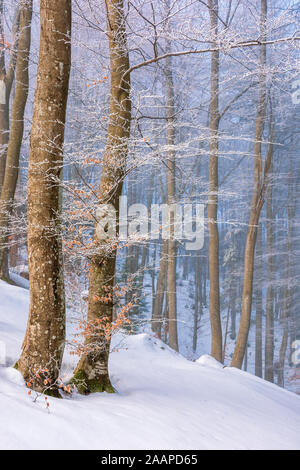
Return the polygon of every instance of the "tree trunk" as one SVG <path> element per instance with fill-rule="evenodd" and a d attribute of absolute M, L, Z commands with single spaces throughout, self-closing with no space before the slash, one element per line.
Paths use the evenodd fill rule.
<path fill-rule="evenodd" d="M 283 326 L 283 335 L 280 349 L 278 371 L 278 380 L 277 382 L 279 386 L 284 387 L 284 370 L 287 347 L 288 347 L 289 327 L 290 310 L 292 305 L 292 299 L 291 280 L 293 277 L 291 257 L 292 255 L 293 228 L 295 213 L 295 195 L 293 187 L 293 182 L 292 171 L 290 171 L 289 180 L 288 203 L 288 227 L 287 246 L 288 252 L 286 260 L 286 279 L 287 285 L 284 290 L 284 296 L 282 320 Z"/>
<path fill-rule="evenodd" d="M 160 339 L 161 337 L 163 309 L 163 302 L 166 289 L 167 264 L 168 262 L 167 256 L 168 256 L 168 241 L 163 241 L 160 258 L 159 274 L 158 277 L 156 290 L 154 304 L 152 319 L 152 330 Z"/>
<path fill-rule="evenodd" d="M 284 387 L 284 369 L 286 354 L 288 343 L 288 307 L 289 290 L 286 286 L 284 292 L 283 311 L 282 315 L 283 333 L 281 345 L 279 355 L 278 374 L 278 378 L 277 383 L 280 387 Z"/>
<path fill-rule="evenodd" d="M 47 368 L 53 394 L 58 394 L 56 384 L 63 356 L 65 336 L 65 309 L 59 201 L 59 190 L 60 174 L 63 162 L 63 150 L 66 110 L 71 59 L 70 35 L 71 31 L 71 0 L 41 0 L 40 5 L 41 33 L 36 93 L 35 91 L 33 122 L 31 135 L 28 182 L 28 242 L 30 293 L 30 307 L 26 333 L 20 358 L 17 365 L 26 381 L 34 378 L 34 389 L 40 391 L 44 389 L 42 373 L 39 378 L 34 375 L 41 369 Z"/>
<path fill-rule="evenodd" d="M 262 281 L 262 225 L 258 230 L 258 237 L 256 253 L 257 262 L 256 263 L 256 331 L 255 354 L 255 375 L 262 378 L 263 377 L 262 364 L 262 304 L 262 289 L 261 285 Z"/>
<path fill-rule="evenodd" d="M 198 260 L 196 257 L 195 268 L 195 298 L 194 313 L 194 317 L 193 338 L 193 350 L 195 353 L 197 348 L 198 332 L 199 317 L 200 289 L 200 265 Z"/>
<path fill-rule="evenodd" d="M 262 146 L 261 142 L 264 129 L 267 102 L 266 97 L 266 73 L 265 69 L 266 63 L 266 45 L 260 45 L 260 52 L 259 75 L 259 101 L 256 120 L 256 126 L 254 152 L 254 183 L 251 207 L 250 212 L 250 218 L 245 250 L 244 265 L 244 273 L 241 318 L 239 331 L 233 356 L 231 366 L 241 368 L 243 363 L 250 327 L 252 301 L 253 283 L 254 259 L 257 231 L 261 209 L 264 202 L 264 196 L 267 184 L 267 177 L 271 161 L 272 154 L 266 157 L 265 172 L 264 179 L 262 179 Z M 266 36 L 267 0 L 261 0 L 261 16 L 260 25 L 261 39 L 265 42 Z"/>
<path fill-rule="evenodd" d="M 1 191 L 5 173 L 6 159 L 7 148 L 9 137 L 9 103 L 12 86 L 14 78 L 16 59 L 17 39 L 17 35 L 19 27 L 20 11 L 19 7 L 18 7 L 15 14 L 12 30 L 13 38 L 12 53 L 8 69 L 6 73 L 5 60 L 5 48 L 2 48 L 0 55 L 0 93 L 1 97 L 0 102 L 0 193 Z M 3 43 L 4 43 L 4 27 L 3 23 L 4 13 L 3 8 L 4 4 L 4 0 L 0 0 L 0 36 Z"/>
<path fill-rule="evenodd" d="M 107 22 L 109 43 L 111 75 L 110 106 L 110 113 L 107 140 L 100 182 L 99 193 L 100 204 L 111 204 L 119 215 L 119 197 L 121 196 L 127 157 L 131 118 L 130 80 L 128 75 L 124 80 L 123 75 L 129 68 L 129 61 L 123 4 L 123 0 L 107 0 L 106 4 L 107 12 Z M 113 317 L 113 299 L 107 303 L 102 300 L 108 293 L 113 294 L 116 259 L 116 249 L 111 247 L 102 240 L 97 240 L 97 233 L 96 239 L 99 243 L 99 251 L 92 257 L 90 269 L 88 310 L 88 323 L 107 318 L 110 323 Z M 92 351 L 81 358 L 74 373 L 73 382 L 77 385 L 79 392 L 84 393 L 105 391 L 110 392 L 114 391 L 109 378 L 108 363 L 110 342 L 108 341 L 105 348 L 99 351 Z"/>
<path fill-rule="evenodd" d="M 268 283 L 266 301 L 266 320 L 265 343 L 265 380 L 272 382 L 274 382 L 274 306 L 273 269 L 274 257 L 272 252 L 274 248 L 273 233 L 273 219 L 272 188 L 270 186 L 266 201 L 267 223 L 267 248 L 268 252 L 267 273 L 268 271 L 267 277 Z"/>
<path fill-rule="evenodd" d="M 5 60 L 5 50 L 3 47 L 0 53 L 0 135 L 0 195 L 5 174 L 7 149 L 9 138 L 9 104 L 11 91 L 14 78 L 16 59 L 17 39 L 17 35 L 19 27 L 20 11 L 19 7 L 17 7 L 12 28 L 13 40 L 12 49 L 12 53 L 8 69 L 6 73 Z M 9 280 L 8 259 L 8 251 L 6 246 L 3 249 L 2 261 L 0 265 L 0 279 Z M 4 42 L 4 31 L 3 20 L 4 16 L 3 7 L 4 1 L 0 0 L 0 36 L 2 41 Z"/>
<path fill-rule="evenodd" d="M 4 259 L 6 254 L 6 246 L 8 239 L 10 221 L 19 171 L 19 157 L 23 138 L 24 124 L 24 113 L 28 95 L 29 79 L 28 68 L 29 62 L 31 35 L 32 0 L 28 0 L 23 2 L 20 8 L 20 14 L 18 47 L 16 67 L 16 91 L 13 103 L 12 114 L 12 120 L 6 159 L 5 175 L 2 187 L 0 203 L 0 266 L 3 266 Z"/>
<path fill-rule="evenodd" d="M 171 57 L 167 57 L 165 69 L 166 79 L 167 105 L 167 143 L 169 148 L 167 160 L 167 182 L 168 200 L 169 210 L 176 200 L 176 188 L 175 173 L 176 169 L 174 145 L 175 145 L 175 101 Z M 174 221 L 175 215 L 173 210 L 170 210 L 170 227 L 168 245 L 168 251 L 167 274 L 168 279 L 167 294 L 168 303 L 169 325 L 169 346 L 178 352 L 177 310 L 176 289 L 176 271 L 177 247 L 174 232 Z M 170 51 L 170 40 L 168 39 L 167 50 Z"/>
<path fill-rule="evenodd" d="M 210 152 L 209 175 L 209 196 L 208 207 L 209 241 L 209 268 L 210 290 L 209 294 L 211 331 L 211 355 L 217 360 L 222 362 L 222 328 L 220 314 L 220 299 L 219 276 L 219 244 L 218 221 L 218 152 L 219 104 L 219 51 L 214 51 L 211 57 L 211 79 L 210 84 L 211 88 L 210 101 Z M 209 0 L 209 7 L 211 31 L 212 43 L 212 48 L 217 47 L 218 25 L 218 0 Z"/>

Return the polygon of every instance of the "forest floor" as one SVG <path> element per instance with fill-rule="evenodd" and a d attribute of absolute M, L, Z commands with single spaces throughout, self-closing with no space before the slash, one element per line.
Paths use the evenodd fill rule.
<path fill-rule="evenodd" d="M 171 350 L 161 342 L 146 334 L 118 337 L 114 340 L 118 350 L 112 353 L 110 363 L 112 381 L 118 393 L 114 394 L 95 394 L 85 397 L 76 394 L 62 400 L 49 397 L 50 408 L 46 409 L 44 396 L 33 402 L 33 396 L 28 396 L 28 391 L 19 372 L 11 367 L 19 355 L 27 320 L 29 297 L 27 290 L 0 282 L 0 347 L 6 346 L 6 363 L 0 366 L 0 449 L 300 449 L 300 397 L 247 373 L 221 365 L 206 355 L 194 362 L 187 359 Z M 67 353 L 64 360 L 63 374 L 69 375 L 75 359 Z"/>

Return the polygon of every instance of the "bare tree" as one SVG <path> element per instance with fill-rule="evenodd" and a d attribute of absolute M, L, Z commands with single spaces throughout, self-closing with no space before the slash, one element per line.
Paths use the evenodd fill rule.
<path fill-rule="evenodd" d="M 264 171 L 263 169 L 262 152 L 262 138 L 264 130 L 267 104 L 266 91 L 266 44 L 261 44 L 260 49 L 259 72 L 259 101 L 257 110 L 254 152 L 254 182 L 249 224 L 245 250 L 244 263 L 244 275 L 241 318 L 240 326 L 233 357 L 231 364 L 234 367 L 241 368 L 243 363 L 244 355 L 246 350 L 250 326 L 253 286 L 254 258 L 258 224 L 261 210 L 264 203 L 264 198 L 268 183 L 269 172 L 272 159 L 272 151 L 270 147 L 265 161 Z M 268 0 L 261 0 L 260 34 L 262 42 L 266 42 L 267 1 Z"/>
<path fill-rule="evenodd" d="M 99 203 L 104 204 L 111 204 L 119 215 L 119 198 L 122 192 L 122 188 L 125 175 L 126 161 L 128 150 L 128 142 L 130 134 L 131 114 L 130 85 L 130 75 L 124 76 L 125 72 L 129 70 L 129 61 L 124 13 L 123 0 L 107 0 L 106 4 L 108 33 L 110 56 L 110 112 L 106 146 L 99 189 Z M 93 322 L 106 317 L 110 323 L 113 317 L 113 292 L 117 250 L 109 241 L 105 244 L 102 240 L 98 240 L 96 231 L 96 240 L 99 244 L 99 250 L 92 256 L 90 268 L 89 289 L 88 322 Z M 109 340 L 103 349 L 94 349 L 81 358 L 74 373 L 73 381 L 77 386 L 80 392 L 85 393 L 99 391 L 114 392 L 110 381 L 108 368 L 109 346 Z M 110 297 L 108 303 L 103 300 L 109 293 Z M 92 337 L 88 342 L 96 340 Z"/>

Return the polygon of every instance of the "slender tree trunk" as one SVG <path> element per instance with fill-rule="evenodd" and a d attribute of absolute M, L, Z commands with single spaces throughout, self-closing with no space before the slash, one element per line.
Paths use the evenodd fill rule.
<path fill-rule="evenodd" d="M 235 267 L 235 263 L 233 262 L 232 261 L 231 274 L 232 278 L 230 284 L 230 298 L 229 302 L 231 318 L 230 338 L 233 340 L 236 338 L 236 307 L 237 287 L 237 283 L 236 276 L 234 272 Z"/>
<path fill-rule="evenodd" d="M 20 11 L 19 7 L 18 7 L 15 14 L 12 30 L 13 38 L 12 53 L 8 69 L 6 73 L 5 60 L 5 50 L 3 47 L 0 53 L 0 193 L 1 191 L 5 173 L 6 159 L 7 148 L 9 137 L 9 102 L 14 76 L 16 60 L 17 40 L 17 35 L 19 27 Z M 0 0 L 0 38 L 2 43 L 4 43 L 4 8 L 4 0 Z"/>
<path fill-rule="evenodd" d="M 183 267 L 183 272 L 182 276 L 183 280 L 187 280 L 188 279 L 189 267 L 189 262 L 190 258 L 187 254 L 184 256 Z"/>
<path fill-rule="evenodd" d="M 208 203 L 209 235 L 209 268 L 210 290 L 209 295 L 210 307 L 211 337 L 211 355 L 217 360 L 222 362 L 222 328 L 220 314 L 220 299 L 219 276 L 219 245 L 218 218 L 217 214 L 218 210 L 218 148 L 219 108 L 219 51 L 214 51 L 211 57 L 211 76 L 210 115 L 210 152 L 209 175 L 209 199 Z M 209 0 L 209 7 L 212 44 L 213 49 L 217 46 L 218 26 L 218 0 Z"/>
<path fill-rule="evenodd" d="M 175 173 L 176 169 L 175 156 L 175 152 L 173 148 L 175 144 L 175 104 L 174 89 L 171 57 L 167 57 L 165 69 L 166 77 L 167 107 L 167 141 L 169 148 L 167 160 L 168 171 L 167 172 L 167 179 L 168 201 L 169 209 L 176 201 L 176 186 Z M 175 215 L 173 210 L 170 210 L 170 237 L 168 241 L 168 264 L 167 268 L 168 284 L 167 296 L 168 300 L 169 328 L 169 346 L 178 352 L 177 310 L 176 289 L 176 271 L 177 247 L 174 232 L 174 219 Z M 168 40 L 167 50 L 170 50 L 170 40 Z"/>
<path fill-rule="evenodd" d="M 123 4 L 123 0 L 107 0 L 106 4 L 107 12 L 107 22 L 109 43 L 111 72 L 110 113 L 107 139 L 99 190 L 101 204 L 111 204 L 119 216 L 119 198 L 122 192 L 128 149 L 128 142 L 130 134 L 131 113 L 130 82 L 129 75 L 124 80 L 123 75 L 129 68 L 129 59 L 127 46 L 125 22 Z M 99 251 L 92 257 L 90 271 L 88 311 L 88 321 L 93 322 L 107 317 L 110 323 L 113 317 L 113 299 L 107 303 L 102 300 L 109 292 L 113 298 L 116 258 L 116 249 L 111 247 L 102 240 L 98 240 L 99 244 Z M 77 384 L 79 392 L 84 393 L 99 391 L 114 392 L 109 378 L 108 363 L 110 345 L 109 341 L 103 350 L 90 352 L 81 358 L 74 373 L 73 382 Z"/>
<path fill-rule="evenodd" d="M 8 69 L 6 73 L 5 60 L 5 51 L 3 47 L 0 53 L 0 195 L 5 174 L 7 149 L 9 138 L 9 104 L 11 91 L 14 78 L 16 60 L 17 40 L 18 31 L 19 27 L 20 11 L 19 7 L 17 7 L 12 28 L 13 40 L 12 49 L 12 53 Z M 4 246 L 3 251 L 2 260 L 0 266 L 0 278 L 7 280 L 9 280 L 8 259 L 8 248 Z M 4 16 L 3 7 L 4 1 L 0 0 L 0 34 L 1 40 L 4 44 Z"/>
<path fill-rule="evenodd" d="M 27 382 L 41 369 L 47 368 L 53 394 L 58 394 L 55 383 L 58 377 L 64 349 L 65 333 L 65 308 L 59 202 L 59 189 L 60 175 L 63 162 L 63 150 L 66 110 L 71 59 L 70 35 L 71 31 L 71 0 L 41 0 L 40 5 L 41 30 L 37 83 L 34 101 L 34 109 L 30 148 L 28 183 L 28 245 L 30 288 L 30 307 L 26 333 L 20 358 L 17 366 Z M 33 386 L 39 391 L 44 389 L 43 377 L 41 373 L 39 378 L 35 376 Z"/>
<path fill-rule="evenodd" d="M 226 317 L 226 321 L 224 337 L 224 341 L 222 355 L 222 361 L 224 364 L 225 356 L 226 356 L 227 340 L 228 335 L 229 321 L 230 305 L 228 305 L 227 313 Z"/>
<path fill-rule="evenodd" d="M 274 261 L 274 256 L 272 252 L 274 248 L 273 222 L 272 188 L 270 185 L 266 202 L 267 222 L 267 248 L 268 252 L 267 273 L 268 283 L 266 301 L 266 320 L 265 343 L 265 380 L 272 382 L 274 382 L 274 302 L 273 273 L 274 269 L 273 265 Z"/>
<path fill-rule="evenodd" d="M 152 308 L 151 315 L 153 319 L 153 317 L 154 309 L 156 296 L 155 291 L 155 281 L 156 263 L 156 259 L 157 245 L 155 242 L 154 245 L 153 250 L 152 265 L 150 269 L 151 273 L 151 282 L 152 300 Z"/>
<path fill-rule="evenodd" d="M 200 283 L 200 265 L 197 258 L 196 257 L 195 268 L 195 298 L 194 313 L 194 317 L 193 338 L 193 351 L 195 352 L 197 348 L 198 333 L 199 315 L 199 300 L 200 302 L 199 295 L 200 291 L 199 287 Z"/>
<path fill-rule="evenodd" d="M 23 138 L 24 124 L 24 113 L 28 95 L 29 79 L 28 69 L 30 52 L 31 30 L 32 8 L 32 0 L 28 0 L 23 2 L 20 8 L 20 14 L 18 47 L 16 67 L 16 91 L 13 103 L 12 114 L 12 120 L 6 159 L 5 175 L 2 187 L 0 203 L 0 266 L 3 266 L 6 250 L 6 245 L 8 241 L 8 234 L 16 187 L 18 179 L 19 169 L 19 157 Z"/>
<path fill-rule="evenodd" d="M 291 260 L 292 252 L 293 230 L 295 211 L 295 196 L 292 184 L 293 184 L 292 171 L 290 171 L 289 180 L 288 203 L 288 226 L 287 249 L 288 252 L 286 260 L 286 277 L 287 285 L 284 290 L 284 297 L 282 318 L 283 328 L 283 333 L 279 356 L 278 377 L 278 385 L 284 388 L 284 370 L 289 333 L 289 323 L 290 311 L 292 304 L 291 277 L 292 279 L 292 264 Z"/>
<path fill-rule="evenodd" d="M 162 321 L 163 311 L 162 313 L 163 306 L 163 302 L 166 289 L 167 266 L 168 262 L 168 241 L 163 241 L 160 258 L 160 264 L 156 290 L 154 304 L 152 319 L 152 331 L 157 334 L 160 339 L 161 337 Z"/>
<path fill-rule="evenodd" d="M 263 374 L 262 367 L 262 312 L 262 289 L 261 285 L 262 281 L 262 225 L 258 230 L 258 237 L 256 253 L 257 262 L 256 263 L 256 325 L 256 329 L 255 352 L 255 375 L 262 378 Z"/>
<path fill-rule="evenodd" d="M 249 225 L 246 243 L 244 261 L 244 274 L 241 318 L 239 331 L 233 356 L 231 366 L 241 368 L 242 366 L 247 344 L 250 327 L 252 301 L 253 285 L 254 258 L 258 224 L 261 210 L 264 202 L 264 196 L 267 185 L 267 178 L 271 162 L 272 154 L 269 154 L 266 158 L 264 177 L 262 175 L 262 144 L 261 144 L 264 128 L 267 102 L 266 97 L 266 73 L 265 69 L 266 63 L 266 45 L 260 45 L 259 82 L 259 101 L 256 120 L 256 127 L 254 151 L 254 182 Z M 264 42 L 266 38 L 267 0 L 261 0 L 261 17 L 260 24 L 261 38 Z"/>
<path fill-rule="evenodd" d="M 284 291 L 283 310 L 282 314 L 283 334 L 280 349 L 279 355 L 278 374 L 278 378 L 277 383 L 280 387 L 284 387 L 284 368 L 288 343 L 288 305 L 289 291 L 287 287 L 285 287 Z"/>

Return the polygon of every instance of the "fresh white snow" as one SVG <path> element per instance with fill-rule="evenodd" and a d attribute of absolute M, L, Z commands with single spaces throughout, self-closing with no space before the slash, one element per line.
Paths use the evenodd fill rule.
<path fill-rule="evenodd" d="M 50 414 L 46 408 L 43 396 L 35 404 L 27 394 L 27 389 L 20 374 L 13 367 L 0 366 L 0 449 L 212 449 L 300 449 L 300 397 L 242 371 L 223 367 L 208 355 L 203 356 L 195 362 L 191 362 L 172 351 L 161 342 L 146 334 L 125 337 L 126 346 L 111 354 L 110 369 L 113 382 L 118 394 L 95 394 L 85 397 L 78 395 L 61 400 L 50 398 Z M 11 366 L 18 357 L 26 325 L 28 309 L 28 290 L 8 285 L 0 281 L 0 341 L 5 342 L 7 353 L 7 365 Z M 69 376 L 71 369 L 71 358 L 67 352 L 65 356 L 64 371 Z M 120 336 L 114 340 L 120 342 Z"/>

